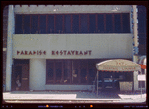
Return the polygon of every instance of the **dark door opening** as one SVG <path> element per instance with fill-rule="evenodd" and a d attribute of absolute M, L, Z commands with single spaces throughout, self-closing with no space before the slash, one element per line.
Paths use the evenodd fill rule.
<path fill-rule="evenodd" d="M 20 90 L 21 89 L 21 85 L 22 81 L 21 82 L 22 78 L 21 80 L 22 76 L 22 66 L 18 65 L 14 67 L 12 77 L 12 91 L 16 90 Z"/>
<path fill-rule="evenodd" d="M 25 91 L 29 90 L 29 60 L 14 60 L 14 62 L 12 74 L 12 91 Z"/>

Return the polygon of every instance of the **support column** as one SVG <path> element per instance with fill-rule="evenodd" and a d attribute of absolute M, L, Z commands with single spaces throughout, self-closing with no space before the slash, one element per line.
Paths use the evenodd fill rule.
<path fill-rule="evenodd" d="M 133 62 L 137 63 L 138 61 L 138 31 L 137 16 L 137 6 L 135 5 L 132 6 L 133 10 L 133 25 L 134 23 L 133 32 L 133 37 L 134 35 L 133 40 L 134 45 L 133 48 Z M 138 86 L 138 81 L 137 83 L 138 80 L 137 79 L 138 71 L 134 71 L 133 76 L 133 82 L 134 90 L 137 90 Z"/>
<path fill-rule="evenodd" d="M 29 89 L 32 90 L 45 90 L 46 76 L 46 59 L 39 59 L 35 58 L 37 59 L 30 59 L 30 67 L 29 82 Z"/>
<path fill-rule="evenodd" d="M 12 42 L 12 37 L 14 33 L 15 29 L 15 28 L 14 24 L 15 25 L 14 21 L 15 23 L 14 14 L 14 9 L 13 5 L 9 5 L 8 16 L 8 28 L 7 43 L 7 51 L 6 66 L 6 91 L 11 91 L 11 82 L 12 68 L 12 54 L 13 54 L 12 50 L 13 52 L 12 48 L 12 44 L 13 40 Z"/>

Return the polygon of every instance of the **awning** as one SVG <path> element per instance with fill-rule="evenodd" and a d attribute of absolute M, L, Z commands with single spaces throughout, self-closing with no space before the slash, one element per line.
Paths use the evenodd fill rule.
<path fill-rule="evenodd" d="M 141 71 L 141 66 L 140 65 L 128 60 L 120 59 L 116 59 L 112 60 L 109 60 L 96 64 L 96 67 L 98 71 L 118 71 L 116 72 L 121 71 L 123 71 L 121 72 L 126 71 Z"/>

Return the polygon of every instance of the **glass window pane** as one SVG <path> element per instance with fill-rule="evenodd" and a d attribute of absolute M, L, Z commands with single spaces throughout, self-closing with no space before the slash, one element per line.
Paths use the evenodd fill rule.
<path fill-rule="evenodd" d="M 71 15 L 65 15 L 65 33 L 71 33 Z"/>
<path fill-rule="evenodd" d="M 72 24 L 73 33 L 79 33 L 79 15 L 73 15 L 73 19 Z"/>
<path fill-rule="evenodd" d="M 123 33 L 130 33 L 130 21 L 129 20 L 130 18 L 128 13 L 123 13 L 125 14 L 122 14 L 123 28 Z"/>
<path fill-rule="evenodd" d="M 67 60 L 63 62 L 64 66 L 63 65 L 64 69 L 64 84 L 66 84 L 70 83 L 71 79 L 71 73 L 72 75 L 71 68 L 72 70 L 71 61 L 69 60 Z"/>
<path fill-rule="evenodd" d="M 89 78 L 89 84 L 93 84 L 93 82 L 95 79 L 96 71 L 97 73 L 96 69 L 92 68 L 90 68 L 89 71 L 89 75 L 88 80 Z M 98 79 L 100 80 L 99 77 Z"/>
<path fill-rule="evenodd" d="M 64 69 L 64 84 L 69 83 L 70 83 L 70 69 Z"/>
<path fill-rule="evenodd" d="M 81 15 L 81 23 L 80 21 L 81 25 L 80 24 L 81 27 L 81 33 L 88 33 L 88 15 Z"/>
<path fill-rule="evenodd" d="M 31 33 L 34 34 L 38 34 L 38 15 L 32 15 L 31 20 Z"/>
<path fill-rule="evenodd" d="M 95 20 L 96 16 L 94 15 L 89 15 L 89 33 L 95 33 L 96 31 L 96 18 Z"/>
<path fill-rule="evenodd" d="M 145 88 L 145 81 L 139 81 L 139 88 L 142 88 L 140 87 Z"/>
<path fill-rule="evenodd" d="M 40 22 L 39 26 L 40 24 L 39 28 L 40 32 L 38 33 L 42 34 L 46 34 L 46 15 L 40 15 L 40 21 L 38 22 Z"/>
<path fill-rule="evenodd" d="M 54 33 L 54 15 L 48 15 L 48 25 L 47 23 L 48 28 L 47 26 L 48 31 L 46 32 L 50 33 Z"/>
<path fill-rule="evenodd" d="M 53 79 L 53 68 L 49 68 L 48 71 L 48 79 L 51 79 L 49 80 Z"/>
<path fill-rule="evenodd" d="M 62 83 L 61 78 L 62 80 L 62 62 L 56 62 L 55 66 L 56 64 L 56 70 L 55 68 L 56 72 L 56 83 Z"/>
<path fill-rule="evenodd" d="M 23 21 L 24 25 L 23 23 L 24 27 L 24 34 L 30 34 L 30 15 L 25 15 L 24 18 L 24 23 Z"/>
<path fill-rule="evenodd" d="M 23 25 L 22 20 L 23 16 L 21 15 L 16 15 L 15 26 L 15 33 L 18 34 L 22 34 L 23 32 L 22 27 L 22 23 Z"/>
<path fill-rule="evenodd" d="M 98 31 L 96 32 L 100 33 L 104 33 L 104 15 L 103 14 L 99 14 L 98 17 Z"/>
<path fill-rule="evenodd" d="M 72 83 L 76 84 L 77 83 L 79 82 L 78 78 L 79 80 L 78 73 L 78 69 L 74 69 L 72 73 Z"/>
<path fill-rule="evenodd" d="M 53 83 L 54 77 L 54 63 L 52 62 L 48 63 L 47 64 L 47 81 L 46 79 L 47 83 Z"/>
<path fill-rule="evenodd" d="M 111 14 L 107 14 L 106 17 L 106 33 L 112 33 L 113 31 L 113 29 L 112 26 L 113 28 L 112 23 L 112 15 Z"/>
<path fill-rule="evenodd" d="M 81 75 L 80 73 L 81 79 L 81 83 L 87 83 L 87 70 L 85 69 L 81 69 Z"/>
<path fill-rule="evenodd" d="M 72 63 L 72 84 L 78 84 L 80 79 L 79 76 L 80 71 L 79 68 L 80 63 L 79 60 L 73 60 Z"/>
<path fill-rule="evenodd" d="M 142 12 L 138 13 L 138 32 L 141 33 L 146 33 L 146 15 L 145 11 L 146 13 L 145 9 L 144 12 Z"/>
<path fill-rule="evenodd" d="M 115 29 L 115 33 L 121 33 L 121 27 L 120 14 L 115 14 L 114 17 L 114 21 L 115 25 L 114 23 Z"/>
<path fill-rule="evenodd" d="M 63 33 L 63 16 L 61 15 L 56 15 L 56 33 Z"/>

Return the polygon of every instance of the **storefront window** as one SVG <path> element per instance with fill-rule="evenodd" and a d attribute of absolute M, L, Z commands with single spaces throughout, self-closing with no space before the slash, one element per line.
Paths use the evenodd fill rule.
<path fill-rule="evenodd" d="M 93 68 L 92 68 L 90 69 L 89 70 L 89 75 L 88 80 L 89 78 L 88 82 L 89 80 L 89 84 L 93 84 L 93 81 L 95 81 L 95 77 L 97 72 L 97 70 Z M 101 76 L 99 76 L 99 80 L 101 80 Z"/>
<path fill-rule="evenodd" d="M 62 73 L 61 69 L 56 69 L 56 83 L 62 83 L 61 79 Z"/>
<path fill-rule="evenodd" d="M 48 65 L 47 70 L 47 78 L 46 76 L 47 80 L 47 83 L 54 83 L 54 63 L 50 62 L 52 63 L 47 63 L 47 67 Z"/>
<path fill-rule="evenodd" d="M 85 69 L 81 69 L 81 74 L 80 72 L 81 79 L 81 83 L 87 83 L 87 78 L 88 80 L 87 75 L 87 70 Z"/>
<path fill-rule="evenodd" d="M 72 83 L 75 84 L 79 83 L 79 74 L 78 76 L 79 72 L 78 74 L 78 69 L 74 69 L 72 73 Z"/>
<path fill-rule="evenodd" d="M 93 84 L 93 82 L 95 78 L 96 73 L 95 62 L 93 65 L 92 59 L 91 61 L 85 60 L 47 60 L 47 64 L 46 67 L 47 71 L 46 82 L 48 84 L 75 84 L 73 85 L 78 84 L 84 84 L 88 85 L 89 84 Z M 92 64 L 89 65 L 88 63 L 92 63 Z"/>
<path fill-rule="evenodd" d="M 70 83 L 70 69 L 64 69 L 64 84 L 66 84 Z"/>
<path fill-rule="evenodd" d="M 63 83 L 62 76 L 62 62 L 57 62 L 55 63 L 56 67 L 55 65 L 56 73 L 56 81 L 55 79 L 56 83 Z"/>

